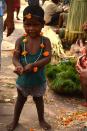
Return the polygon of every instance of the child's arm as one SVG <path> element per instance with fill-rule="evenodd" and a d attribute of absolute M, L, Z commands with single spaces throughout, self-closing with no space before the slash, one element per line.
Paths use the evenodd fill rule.
<path fill-rule="evenodd" d="M 14 72 L 18 74 L 22 74 L 23 72 L 23 67 L 20 62 L 19 60 L 21 53 L 21 47 L 20 46 L 21 38 L 20 38 L 16 41 L 15 45 L 15 49 L 13 55 L 13 60 L 12 58 L 13 62 L 13 63 L 15 67 L 15 71 Z"/>

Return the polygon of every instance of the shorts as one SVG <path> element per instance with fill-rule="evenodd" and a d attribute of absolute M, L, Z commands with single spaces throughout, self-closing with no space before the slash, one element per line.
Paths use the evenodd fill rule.
<path fill-rule="evenodd" d="M 17 89 L 19 89 L 24 96 L 27 97 L 29 95 L 30 95 L 34 97 L 39 97 L 44 95 L 46 90 L 47 84 L 46 82 L 44 83 L 43 84 L 39 86 L 29 87 L 25 88 L 27 87 L 22 87 L 18 85 L 16 85 Z"/>

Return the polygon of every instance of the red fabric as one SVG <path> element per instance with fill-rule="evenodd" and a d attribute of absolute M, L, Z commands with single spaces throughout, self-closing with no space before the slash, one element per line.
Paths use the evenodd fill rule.
<path fill-rule="evenodd" d="M 20 8 L 20 0 L 14 0 L 14 9 Z"/>
<path fill-rule="evenodd" d="M 87 68 L 87 56 L 84 55 L 81 60 L 81 64 L 83 68 Z"/>

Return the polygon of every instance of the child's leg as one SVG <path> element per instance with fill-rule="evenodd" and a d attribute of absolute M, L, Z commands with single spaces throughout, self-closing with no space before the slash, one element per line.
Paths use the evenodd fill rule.
<path fill-rule="evenodd" d="M 8 129 L 8 131 L 12 131 L 17 127 L 20 115 L 25 102 L 26 102 L 27 98 L 28 97 L 24 97 L 21 92 L 21 91 L 17 89 L 18 95 L 15 107 L 14 111 L 14 115 L 13 122 L 7 127 Z"/>
<path fill-rule="evenodd" d="M 51 129 L 51 126 L 45 121 L 44 116 L 44 103 L 42 95 L 41 97 L 33 97 L 33 99 L 36 105 L 38 116 L 39 121 L 40 125 L 43 129 Z"/>
<path fill-rule="evenodd" d="M 16 9 L 17 15 L 16 17 L 18 21 L 19 20 L 21 19 L 18 17 L 20 9 L 21 8 L 18 8 Z"/>

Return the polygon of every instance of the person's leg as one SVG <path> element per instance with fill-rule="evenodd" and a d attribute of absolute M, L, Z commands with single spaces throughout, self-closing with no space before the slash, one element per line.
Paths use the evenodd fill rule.
<path fill-rule="evenodd" d="M 17 15 L 16 17 L 18 21 L 19 20 L 21 19 L 18 17 L 20 11 L 20 7 L 16 9 Z"/>
<path fill-rule="evenodd" d="M 86 102 L 82 103 L 82 105 L 87 107 L 87 81 L 87 77 L 82 77 L 84 78 L 80 77 L 80 79 L 82 90 L 84 97 L 86 101 Z"/>
<path fill-rule="evenodd" d="M 1 45 L 3 37 L 3 17 L 1 15 L 0 20 L 0 71 L 1 69 Z"/>
<path fill-rule="evenodd" d="M 82 85 L 81 83 L 82 87 L 82 91 L 85 98 L 87 104 L 87 85 Z"/>
<path fill-rule="evenodd" d="M 51 129 L 51 126 L 45 121 L 44 116 L 44 105 L 43 96 L 39 97 L 33 97 L 33 99 L 36 105 L 38 116 L 40 126 L 44 129 Z"/>
<path fill-rule="evenodd" d="M 20 115 L 23 107 L 27 99 L 27 97 L 24 97 L 21 92 L 21 91 L 17 89 L 18 95 L 15 107 L 14 111 L 14 115 L 13 122 L 8 126 L 7 127 L 8 131 L 12 131 L 17 127 Z"/>

